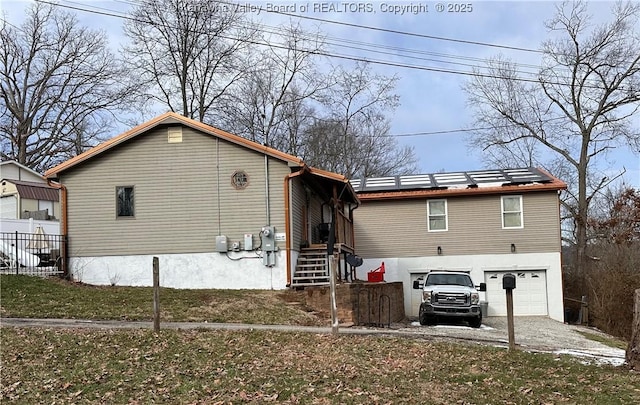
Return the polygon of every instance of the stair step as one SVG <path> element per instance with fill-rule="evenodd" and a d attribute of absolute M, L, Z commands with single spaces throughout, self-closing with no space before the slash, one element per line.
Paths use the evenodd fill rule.
<path fill-rule="evenodd" d="M 326 268 L 326 263 L 311 263 L 307 264 L 297 264 L 296 267 L 303 268 L 311 268 L 315 267 Z"/>
<path fill-rule="evenodd" d="M 303 287 L 328 286 L 331 284 L 328 282 L 318 282 L 314 283 L 292 283 L 292 285 L 298 287 Z"/>
<path fill-rule="evenodd" d="M 294 280 L 326 280 L 328 279 L 328 275 L 321 275 L 319 276 L 295 276 L 291 279 Z"/>
<path fill-rule="evenodd" d="M 325 271 L 296 271 L 294 275 L 294 277 L 314 276 L 320 275 L 326 277 L 328 277 L 328 273 Z"/>

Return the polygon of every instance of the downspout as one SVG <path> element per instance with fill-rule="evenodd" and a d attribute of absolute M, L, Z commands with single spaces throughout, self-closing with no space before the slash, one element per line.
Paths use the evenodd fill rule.
<path fill-rule="evenodd" d="M 266 218 L 266 225 L 271 225 L 270 218 L 270 196 L 269 177 L 269 173 L 268 156 L 265 152 L 264 158 L 265 176 L 265 196 Z"/>
<path fill-rule="evenodd" d="M 61 230 L 61 234 L 64 235 L 65 241 L 62 248 L 61 255 L 63 259 L 64 267 L 64 273 L 67 278 L 70 276 L 68 266 L 69 239 L 68 234 L 68 219 L 67 196 L 67 190 L 66 186 L 59 182 L 54 183 L 51 179 L 47 178 L 47 184 L 52 187 L 60 191 Z"/>
<path fill-rule="evenodd" d="M 217 235 L 220 236 L 221 234 L 221 211 L 220 188 L 220 154 L 219 147 L 220 139 L 216 136 L 216 187 L 217 209 Z"/>
<path fill-rule="evenodd" d="M 284 179 L 284 192 L 285 214 L 285 231 L 286 235 L 285 242 L 285 254 L 287 274 L 287 279 L 286 286 L 290 287 L 292 278 L 291 265 L 291 243 L 292 239 L 290 215 L 290 182 L 292 178 L 302 175 L 306 171 L 306 166 L 303 166 L 296 172 L 288 174 Z"/>

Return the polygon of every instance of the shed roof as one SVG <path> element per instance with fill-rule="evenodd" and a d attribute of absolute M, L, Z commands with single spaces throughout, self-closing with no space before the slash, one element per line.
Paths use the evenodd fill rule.
<path fill-rule="evenodd" d="M 14 184 L 21 198 L 37 200 L 52 201 L 59 201 L 59 193 L 57 189 L 49 186 L 45 183 L 32 182 L 7 179 L 1 180 Z"/>

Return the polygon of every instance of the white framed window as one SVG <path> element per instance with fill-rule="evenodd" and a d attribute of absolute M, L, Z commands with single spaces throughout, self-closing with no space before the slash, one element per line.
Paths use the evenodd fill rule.
<path fill-rule="evenodd" d="M 448 231 L 447 208 L 447 200 L 443 199 L 441 200 L 427 200 L 428 230 L 430 232 Z"/>
<path fill-rule="evenodd" d="M 518 195 L 514 196 L 501 196 L 502 222 L 502 229 L 516 229 L 524 227 L 523 219 L 522 196 Z"/>
<path fill-rule="evenodd" d="M 117 218 L 131 218 L 135 217 L 134 192 L 134 186 L 117 186 L 116 189 L 116 214 Z"/>

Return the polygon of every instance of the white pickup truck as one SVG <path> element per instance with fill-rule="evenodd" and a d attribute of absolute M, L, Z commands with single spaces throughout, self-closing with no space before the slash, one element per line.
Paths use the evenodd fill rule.
<path fill-rule="evenodd" d="M 464 318 L 472 328 L 480 328 L 482 321 L 482 316 L 479 299 L 479 291 L 486 291 L 486 284 L 482 283 L 476 288 L 469 274 L 463 272 L 441 271 L 432 271 L 427 274 L 425 278 L 414 280 L 413 289 L 422 289 L 422 298 L 419 310 L 419 321 L 421 325 L 429 325 L 436 324 L 439 318 Z"/>

